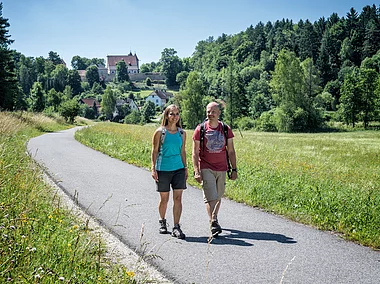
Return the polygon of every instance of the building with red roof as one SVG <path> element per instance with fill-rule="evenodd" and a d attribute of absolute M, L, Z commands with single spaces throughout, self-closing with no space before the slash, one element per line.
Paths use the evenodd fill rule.
<path fill-rule="evenodd" d="M 128 69 L 128 73 L 135 74 L 139 73 L 139 60 L 136 54 L 136 52 L 133 56 L 131 52 L 127 55 L 107 55 L 107 64 L 108 74 L 116 74 L 116 64 L 121 61 L 123 60 L 126 64 Z"/>

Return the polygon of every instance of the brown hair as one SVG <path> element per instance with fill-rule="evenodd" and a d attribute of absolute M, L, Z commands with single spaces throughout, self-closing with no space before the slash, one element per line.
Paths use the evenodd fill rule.
<path fill-rule="evenodd" d="M 177 105 L 173 104 L 172 104 L 168 106 L 164 109 L 161 125 L 162 126 L 166 126 L 168 123 L 168 117 L 171 110 L 175 108 L 176 109 L 179 111 L 179 107 Z M 181 124 L 181 117 L 176 124 L 177 127 L 182 127 Z"/>

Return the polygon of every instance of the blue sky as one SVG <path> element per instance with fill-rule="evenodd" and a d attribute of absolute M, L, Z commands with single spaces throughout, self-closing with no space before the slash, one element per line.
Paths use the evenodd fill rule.
<path fill-rule="evenodd" d="M 198 42 L 212 36 L 216 39 L 223 33 L 230 35 L 244 31 L 251 25 L 255 26 L 260 21 L 265 24 L 269 21 L 274 22 L 283 18 L 292 20 L 296 23 L 301 19 L 313 22 L 322 17 L 328 18 L 334 12 L 343 18 L 353 6 L 359 14 L 365 5 L 373 5 L 380 6 L 376 2 L 361 0 L 315 0 L 311 1 L 291 0 L 229 0 L 109 0 L 0 0 L 3 4 L 3 17 L 9 19 L 10 26 L 9 33 L 15 42 L 10 46 L 25 55 L 35 57 L 42 56 L 47 58 L 49 51 L 55 51 L 63 58 L 69 67 L 73 56 L 77 55 L 88 58 L 105 58 L 109 55 L 136 53 L 141 63 L 159 62 L 163 48 L 172 48 L 177 51 L 177 55 L 182 58 L 191 56 Z"/>

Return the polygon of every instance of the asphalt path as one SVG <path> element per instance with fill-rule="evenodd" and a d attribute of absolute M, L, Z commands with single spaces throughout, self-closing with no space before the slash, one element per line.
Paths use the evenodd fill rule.
<path fill-rule="evenodd" d="M 29 154 L 42 166 L 55 182 L 89 214 L 95 217 L 102 225 L 106 227 L 128 247 L 145 255 L 151 264 L 175 283 L 311 283 L 315 284 L 338 283 L 380 283 L 380 252 L 344 240 L 333 234 L 318 230 L 223 198 L 219 219 L 223 232 L 220 237 L 208 243 L 209 225 L 201 191 L 190 186 L 184 191 L 181 226 L 186 236 L 186 240 L 179 240 L 168 235 L 158 234 L 158 212 L 157 208 L 159 197 L 149 171 L 134 166 L 110 157 L 83 145 L 74 139 L 76 128 L 47 134 L 31 139 L 27 146 Z M 173 225 L 172 210 L 172 201 L 170 201 L 167 217 L 169 224 Z"/>

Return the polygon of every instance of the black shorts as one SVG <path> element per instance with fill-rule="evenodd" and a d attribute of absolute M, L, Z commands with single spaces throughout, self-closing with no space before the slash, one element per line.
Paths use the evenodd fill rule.
<path fill-rule="evenodd" d="M 158 192 L 169 192 L 170 190 L 170 184 L 173 190 L 183 189 L 186 189 L 186 177 L 185 168 L 183 168 L 178 170 L 172 171 L 157 171 L 158 177 L 158 182 L 156 182 Z"/>

